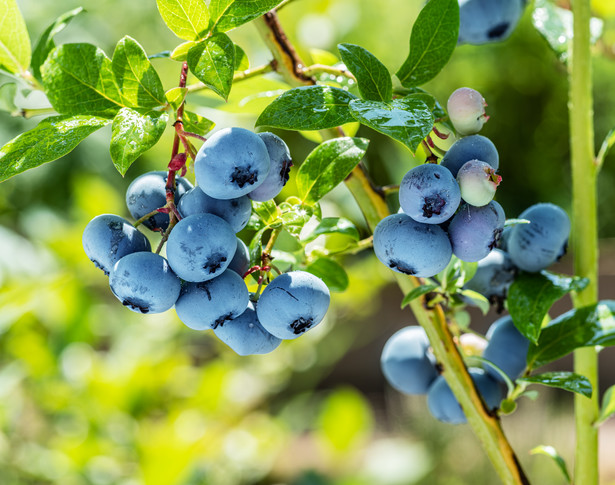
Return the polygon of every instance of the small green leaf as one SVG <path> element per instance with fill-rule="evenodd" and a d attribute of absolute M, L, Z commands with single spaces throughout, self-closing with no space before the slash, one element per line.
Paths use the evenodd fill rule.
<path fill-rule="evenodd" d="M 338 217 L 326 217 L 328 218 L 323 218 L 310 234 L 303 239 L 304 242 L 310 242 L 314 240 L 319 236 L 325 234 L 341 234 L 349 237 L 356 241 L 360 238 L 358 230 L 354 224 L 347 219 Z"/>
<path fill-rule="evenodd" d="M 86 114 L 84 113 L 115 115 L 124 104 L 111 67 L 111 62 L 102 50 L 92 44 L 64 44 L 53 50 L 41 68 L 42 78 L 48 98 L 56 111 L 63 114 Z"/>
<path fill-rule="evenodd" d="M 237 71 L 243 71 L 249 69 L 250 65 L 249 60 L 244 50 L 236 44 L 234 45 L 235 51 L 235 62 L 234 69 Z"/>
<path fill-rule="evenodd" d="M 170 57 L 174 60 L 182 62 L 186 60 L 189 50 L 198 43 L 194 41 L 188 41 L 179 45 L 171 52 Z"/>
<path fill-rule="evenodd" d="M 532 21 L 534 26 L 547 42 L 558 58 L 563 63 L 567 63 L 570 55 L 571 42 L 573 33 L 573 13 L 569 10 L 557 6 L 547 0 L 536 0 L 534 4 L 534 10 L 532 14 Z M 590 18 L 590 43 L 595 44 L 602 34 L 604 25 L 603 21 L 597 18 Z"/>
<path fill-rule="evenodd" d="M 0 0 L 0 67 L 11 73 L 17 74 L 21 74 L 25 73 L 30 64 L 31 58 L 31 48 L 29 35 L 22 15 L 15 0 Z"/>
<path fill-rule="evenodd" d="M 53 37 L 66 28 L 66 27 L 73 18 L 84 11 L 82 6 L 61 15 L 47 28 L 41 36 L 32 54 L 31 66 L 33 75 L 40 81 L 42 81 L 40 70 L 40 68 L 46 59 L 48 55 L 55 47 L 55 43 Z"/>
<path fill-rule="evenodd" d="M 235 62 L 235 47 L 233 43 L 227 35 L 222 33 L 218 33 L 191 47 L 188 53 L 187 59 L 190 70 L 197 78 L 216 93 L 226 100 L 232 86 Z"/>
<path fill-rule="evenodd" d="M 462 289 L 459 293 L 466 298 L 470 300 L 472 304 L 478 307 L 485 316 L 488 313 L 490 308 L 490 303 L 488 299 L 483 295 L 473 290 L 466 289 Z"/>
<path fill-rule="evenodd" d="M 527 358 L 528 367 L 532 368 L 549 363 L 566 355 L 578 348 L 590 346 L 610 346 L 615 345 L 615 300 L 605 300 L 593 305 L 571 310 L 552 320 L 542 331 L 537 345 L 530 345 Z"/>
<path fill-rule="evenodd" d="M 537 343 L 542 329 L 542 321 L 553 303 L 572 291 L 579 291 L 586 287 L 589 282 L 588 278 L 569 277 L 544 271 L 537 273 L 531 273 L 521 272 L 515 279 L 508 291 L 508 308 L 515 325 L 523 335 L 527 337 L 532 343 Z"/>
<path fill-rule="evenodd" d="M 297 234 L 303 226 L 308 222 L 311 217 L 310 212 L 306 211 L 304 206 L 300 205 L 291 205 L 287 203 L 282 203 L 280 206 L 280 219 L 288 231 L 289 230 L 294 230 Z M 291 226 L 293 227 L 286 227 Z"/>
<path fill-rule="evenodd" d="M 605 158 L 610 149 L 615 145 L 615 129 L 611 129 L 605 138 L 602 144 L 599 152 L 596 158 L 596 163 L 598 172 L 602 168 Z"/>
<path fill-rule="evenodd" d="M 181 104 L 184 100 L 188 90 L 187 88 L 175 87 L 168 90 L 165 94 L 165 99 L 173 109 L 173 110 L 177 111 Z"/>
<path fill-rule="evenodd" d="M 534 383 L 561 389 L 580 394 L 591 399 L 592 393 L 592 385 L 587 377 L 571 372 L 548 372 L 527 377 L 519 378 L 518 381 L 530 384 Z"/>
<path fill-rule="evenodd" d="M 357 80 L 359 91 L 364 99 L 378 101 L 390 101 L 392 97 L 392 83 L 390 74 L 387 69 L 375 56 L 365 49 L 357 45 L 351 44 L 339 44 L 338 48 L 342 59 L 347 68 L 351 71 Z"/>
<path fill-rule="evenodd" d="M 565 478 L 568 483 L 572 483 L 571 478 L 564 460 L 557 452 L 554 447 L 545 445 L 539 445 L 530 451 L 531 454 L 541 454 L 549 457 L 553 459 L 560 470 L 563 474 Z"/>
<path fill-rule="evenodd" d="M 419 86 L 434 78 L 446 64 L 450 58 L 457 44 L 459 29 L 459 6 L 457 0 L 430 0 L 421 11 L 413 26 L 410 41 L 410 52 L 408 57 L 396 74 L 402 85 L 406 87 Z"/>
<path fill-rule="evenodd" d="M 185 110 L 184 113 L 183 122 L 185 131 L 191 132 L 199 135 L 204 136 L 214 128 L 215 124 L 214 122 L 196 113 L 189 111 Z"/>
<path fill-rule="evenodd" d="M 430 109 L 421 100 L 410 97 L 408 98 L 396 99 L 388 103 L 375 101 L 354 100 L 350 101 L 350 110 L 355 119 L 375 130 L 401 142 L 413 152 L 415 152 L 422 140 L 429 134 L 433 127 L 434 119 Z"/>
<path fill-rule="evenodd" d="M 123 176 L 134 161 L 143 153 L 156 144 L 164 132 L 168 118 L 168 113 L 156 111 L 137 110 L 130 108 L 122 108 L 113 119 L 110 152 L 115 167 Z"/>
<path fill-rule="evenodd" d="M 315 203 L 345 179 L 348 175 L 361 160 L 365 154 L 369 142 L 367 139 L 346 137 L 329 140 L 321 144 L 312 151 L 301 165 L 296 176 L 296 182 L 298 194 L 302 201 L 311 204 Z"/>
<path fill-rule="evenodd" d="M 320 258 L 315 261 L 306 267 L 306 271 L 309 272 L 322 279 L 323 281 L 331 291 L 338 292 L 343 292 L 348 288 L 349 282 L 348 275 L 342 266 L 334 260 L 327 258 Z"/>
<path fill-rule="evenodd" d="M 615 385 L 608 388 L 603 397 L 602 402 L 602 406 L 600 411 L 600 415 L 594 426 L 598 427 L 608 419 L 615 414 Z"/>
<path fill-rule="evenodd" d="M 47 118 L 40 122 L 38 126 L 18 136 L 0 148 L 0 182 L 27 170 L 57 159 L 72 151 L 82 140 L 98 129 L 110 123 L 109 119 L 92 116 L 78 115 L 80 116 L 59 116 Z"/>
<path fill-rule="evenodd" d="M 171 31 L 180 38 L 188 41 L 202 39 L 207 33 L 210 19 L 208 9 L 205 0 L 156 0 L 157 6 L 162 18 Z"/>
<path fill-rule="evenodd" d="M 350 112 L 349 103 L 357 98 L 345 90 L 329 86 L 318 85 L 294 88 L 285 92 L 266 107 L 257 120 L 255 126 L 266 126 L 291 130 L 318 130 L 332 128 L 350 122 L 355 121 Z"/>
<path fill-rule="evenodd" d="M 210 31 L 226 32 L 252 20 L 271 10 L 281 3 L 282 0 L 211 0 L 209 4 L 209 8 L 211 16 Z"/>
<path fill-rule="evenodd" d="M 428 284 L 426 285 L 422 285 L 413 289 L 407 294 L 406 294 L 401 303 L 401 307 L 402 309 L 409 305 L 411 301 L 412 301 L 424 295 L 433 291 L 438 288 L 438 285 L 432 284 Z"/>
<path fill-rule="evenodd" d="M 14 101 L 17 91 L 17 87 L 16 83 L 10 82 L 4 84 L 0 86 L 0 110 L 12 113 L 16 112 L 18 109 L 15 104 Z"/>
<path fill-rule="evenodd" d="M 258 265 L 262 265 L 261 258 L 263 249 L 263 245 L 262 240 L 265 233 L 270 227 L 265 226 L 257 231 L 252 238 L 248 247 L 250 256 L 250 262 L 251 266 Z"/>
<path fill-rule="evenodd" d="M 139 108 L 151 108 L 165 104 L 165 94 L 162 84 L 158 75 L 140 44 L 129 36 L 125 36 L 117 43 L 112 59 L 112 67 L 117 84 L 121 91 L 125 101 L 130 107 Z"/>
<path fill-rule="evenodd" d="M 277 220 L 279 216 L 279 212 L 278 208 L 273 200 L 261 202 L 252 201 L 253 208 L 253 212 L 256 213 L 265 225 L 269 225 L 273 223 Z"/>

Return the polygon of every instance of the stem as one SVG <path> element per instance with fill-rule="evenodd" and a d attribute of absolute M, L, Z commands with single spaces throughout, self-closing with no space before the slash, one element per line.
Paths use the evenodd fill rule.
<path fill-rule="evenodd" d="M 356 78 L 350 71 L 322 64 L 314 64 L 303 69 L 303 74 L 310 76 L 323 73 L 329 74 L 337 76 L 343 76 L 356 82 Z"/>
<path fill-rule="evenodd" d="M 572 243 L 574 251 L 574 265 L 575 275 L 589 278 L 590 282 L 586 289 L 578 293 L 575 302 L 576 307 L 596 303 L 598 298 L 597 275 L 598 254 L 596 188 L 596 179 L 597 171 L 594 163 L 594 144 L 592 82 L 592 74 L 589 25 L 590 21 L 590 0 L 575 0 L 573 4 L 574 24 L 574 33 L 572 41 L 572 54 L 569 66 L 569 104 L 573 208 L 572 206 Z M 592 426 L 599 414 L 597 353 L 595 347 L 577 349 L 574 353 L 574 371 L 589 378 L 594 390 L 591 400 L 575 394 L 576 444 L 574 483 L 586 485 L 598 485 L 598 430 Z"/>
<path fill-rule="evenodd" d="M 257 67 L 234 73 L 233 84 L 237 82 L 252 78 L 261 75 L 271 72 L 275 71 L 275 61 L 270 62 L 270 63 Z M 187 87 L 187 93 L 197 92 L 202 90 L 209 89 L 207 86 L 202 83 L 196 83 Z"/>
<path fill-rule="evenodd" d="M 501 428 L 499 418 L 486 410 L 482 400 L 476 389 L 450 333 L 443 310 L 438 304 L 427 310 L 423 305 L 424 298 L 413 300 L 410 305 L 418 321 L 425 330 L 430 340 L 437 360 L 442 367 L 444 376 L 458 400 L 473 430 L 481 442 L 503 483 L 507 485 L 525 485 L 529 484 L 520 465 Z M 254 23 L 277 61 L 277 70 L 291 86 L 315 84 L 315 80 L 305 74 L 302 69 L 304 65 L 284 33 L 275 13 L 270 11 Z M 345 182 L 361 209 L 372 232 L 381 219 L 390 214 L 383 193 L 378 191 L 370 181 L 364 168 L 359 164 L 347 178 Z M 396 279 L 404 294 L 422 283 L 419 279 L 402 275 L 396 273 Z"/>
<path fill-rule="evenodd" d="M 57 114 L 56 110 L 53 108 L 25 108 L 18 111 L 13 115 L 17 116 L 21 116 L 27 119 L 31 118 L 35 116 L 43 116 Z"/>

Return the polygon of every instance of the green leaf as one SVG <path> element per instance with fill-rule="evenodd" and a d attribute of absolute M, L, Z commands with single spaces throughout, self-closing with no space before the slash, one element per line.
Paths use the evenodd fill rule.
<path fill-rule="evenodd" d="M 615 384 L 614 386 L 609 387 L 605 393 L 602 400 L 602 405 L 599 418 L 594 425 L 595 427 L 599 426 L 612 416 L 615 412 Z"/>
<path fill-rule="evenodd" d="M 100 48 L 90 44 L 64 44 L 53 50 L 41 68 L 43 81 L 48 98 L 56 111 L 63 114 L 101 114 L 114 115 L 124 104 L 113 73 L 110 60 Z"/>
<path fill-rule="evenodd" d="M 571 310 L 552 320 L 542 331 L 537 345 L 530 345 L 527 358 L 528 366 L 535 367 L 549 363 L 566 355 L 578 348 L 597 345 L 606 346 L 615 345 L 615 300 L 605 300 L 593 305 Z"/>
<path fill-rule="evenodd" d="M 186 60 L 189 50 L 198 43 L 194 41 L 189 41 L 183 43 L 179 45 L 171 52 L 170 57 L 174 60 L 182 62 Z"/>
<path fill-rule="evenodd" d="M 261 202 L 252 201 L 253 208 L 253 212 L 256 213 L 265 225 L 269 225 L 273 223 L 277 220 L 279 216 L 279 212 L 278 208 L 273 200 Z"/>
<path fill-rule="evenodd" d="M 539 445 L 530 451 L 531 454 L 541 454 L 549 457 L 553 459 L 560 470 L 563 474 L 565 478 L 568 483 L 572 483 L 572 481 L 565 462 L 563 458 L 557 452 L 554 447 L 545 445 Z"/>
<path fill-rule="evenodd" d="M 199 135 L 204 136 L 214 128 L 215 124 L 214 122 L 196 113 L 190 111 L 184 110 L 183 122 L 185 131 L 191 132 Z"/>
<path fill-rule="evenodd" d="M 599 152 L 596 158 L 596 163 L 598 172 L 602 167 L 606 156 L 615 143 L 615 129 L 611 129 L 603 141 Z"/>
<path fill-rule="evenodd" d="M 25 73 L 30 64 L 31 58 L 31 49 L 30 40 L 25 23 L 17 4 L 15 0 L 0 0 L 0 67 L 11 73 L 17 74 L 21 74 Z"/>
<path fill-rule="evenodd" d="M 33 129 L 21 134 L 0 148 L 0 182 L 27 170 L 57 159 L 72 151 L 82 140 L 98 129 L 110 123 L 109 119 L 93 116 L 57 116 L 47 118 L 40 122 L 38 126 Z"/>
<path fill-rule="evenodd" d="M 396 74 L 402 85 L 406 87 L 419 86 L 434 78 L 446 64 L 450 58 L 457 44 L 459 28 L 459 6 L 457 0 L 430 0 L 421 11 L 413 26 L 410 39 L 410 51 L 408 57 Z"/>
<path fill-rule="evenodd" d="M 536 0 L 534 4 L 534 10 L 532 14 L 532 21 L 534 26 L 547 42 L 558 58 L 562 63 L 567 63 L 570 56 L 571 43 L 573 32 L 573 13 L 569 10 L 557 6 L 548 0 Z M 593 45 L 601 37 L 603 30 L 604 22 L 597 18 L 590 18 L 590 41 Z"/>
<path fill-rule="evenodd" d="M 592 393 L 592 385 L 587 377 L 571 372 L 561 372 L 548 372 L 527 377 L 519 378 L 518 381 L 530 384 L 538 384 L 561 389 L 580 394 L 591 399 Z"/>
<path fill-rule="evenodd" d="M 262 240 L 265 233 L 270 227 L 265 226 L 256 232 L 252 238 L 248 247 L 250 256 L 250 266 L 258 265 L 262 264 L 261 259 L 262 252 L 263 246 Z"/>
<path fill-rule="evenodd" d="M 311 204 L 315 203 L 336 186 L 344 180 L 364 156 L 369 142 L 367 139 L 345 137 L 329 140 L 321 144 L 312 151 L 301 165 L 296 176 L 296 182 L 298 194 L 302 201 Z"/>
<path fill-rule="evenodd" d="M 374 101 L 354 100 L 350 101 L 350 110 L 355 119 L 375 130 L 401 142 L 414 153 L 421 142 L 433 128 L 434 117 L 431 111 L 423 101 L 409 97 L 408 98 L 396 99 L 389 103 Z"/>
<path fill-rule="evenodd" d="M 130 108 L 122 108 L 113 119 L 110 152 L 114 165 L 119 172 L 123 176 L 134 161 L 143 153 L 156 144 L 164 132 L 168 118 L 168 113 L 156 111 L 137 110 Z"/>
<path fill-rule="evenodd" d="M 466 298 L 470 300 L 472 304 L 478 307 L 485 316 L 488 313 L 490 308 L 490 303 L 488 299 L 483 295 L 473 290 L 466 289 L 462 289 L 459 293 Z"/>
<path fill-rule="evenodd" d="M 405 295 L 401 303 L 401 307 L 402 309 L 409 305 L 411 301 L 412 301 L 424 295 L 433 291 L 438 288 L 438 285 L 432 284 L 428 284 L 426 285 L 422 285 L 415 288 Z"/>
<path fill-rule="evenodd" d="M 348 275 L 342 266 L 334 260 L 327 258 L 319 258 L 306 267 L 306 271 L 322 279 L 323 281 L 331 291 L 338 292 L 343 292 L 348 288 L 349 282 Z"/>
<path fill-rule="evenodd" d="M 234 69 L 237 71 L 243 71 L 249 69 L 250 65 L 249 60 L 244 50 L 236 44 L 234 45 L 235 51 L 235 62 Z"/>
<path fill-rule="evenodd" d="M 47 28 L 41 36 L 32 54 L 31 66 L 33 75 L 40 81 L 42 81 L 40 70 L 40 68 L 46 59 L 48 55 L 55 47 L 55 43 L 53 37 L 66 28 L 66 27 L 73 18 L 85 10 L 81 7 L 79 7 L 61 15 Z"/>
<path fill-rule="evenodd" d="M 125 36 L 117 43 L 112 59 L 112 67 L 116 82 L 123 95 L 124 101 L 131 107 L 149 108 L 164 105 L 165 101 L 165 93 L 160 79 L 158 75 L 140 44 L 129 36 Z"/>
<path fill-rule="evenodd" d="M 586 287 L 589 282 L 588 278 L 569 277 L 544 271 L 537 273 L 531 273 L 521 272 L 515 279 L 508 291 L 508 309 L 517 329 L 533 343 L 537 343 L 542 329 L 542 321 L 553 303 L 572 291 L 579 291 Z"/>
<path fill-rule="evenodd" d="M 211 21 L 209 30 L 223 32 L 233 29 L 258 17 L 276 7 L 283 0 L 211 0 L 209 6 Z"/>
<path fill-rule="evenodd" d="M 364 99 L 378 101 L 390 101 L 392 97 L 392 83 L 390 74 L 387 69 L 375 56 L 365 49 L 357 45 L 351 44 L 339 44 L 338 48 L 342 59 L 347 68 L 351 71 L 357 80 L 359 91 Z"/>
<path fill-rule="evenodd" d="M 15 104 L 14 101 L 17 91 L 17 87 L 16 83 L 10 82 L 4 84 L 0 86 L 0 110 L 12 113 L 16 112 L 18 109 Z"/>
<path fill-rule="evenodd" d="M 294 88 L 285 92 L 266 107 L 257 120 L 255 126 L 266 126 L 291 130 L 318 130 L 332 128 L 350 122 L 355 121 L 350 112 L 349 103 L 358 98 L 343 89 L 327 86 L 317 85 Z"/>
<path fill-rule="evenodd" d="M 210 20 L 209 13 L 205 0 L 156 0 L 158 9 L 162 18 L 171 31 L 180 38 L 186 40 L 197 40 L 203 38 L 207 33 Z"/>
<path fill-rule="evenodd" d="M 304 242 L 310 242 L 314 240 L 319 236 L 325 234 L 341 234 L 349 237 L 356 241 L 360 238 L 358 230 L 354 224 L 347 219 L 338 217 L 328 217 L 322 219 L 316 227 L 308 236 L 303 239 Z"/>
<path fill-rule="evenodd" d="M 173 109 L 173 110 L 177 111 L 185 99 L 188 89 L 180 87 L 175 87 L 168 90 L 165 94 L 165 99 Z"/>
<path fill-rule="evenodd" d="M 222 33 L 218 33 L 191 47 L 188 53 L 187 59 L 190 70 L 197 78 L 216 93 L 226 100 L 232 86 L 235 62 L 235 47 L 233 43 L 227 35 Z"/>

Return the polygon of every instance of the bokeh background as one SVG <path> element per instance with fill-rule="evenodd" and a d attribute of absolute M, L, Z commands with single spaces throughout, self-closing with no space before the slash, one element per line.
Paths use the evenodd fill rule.
<path fill-rule="evenodd" d="M 109 130 L 100 130 L 63 159 L 12 178 L 0 185 L 0 485 L 47 484 L 78 485 L 231 485 L 256 484 L 325 485 L 495 484 L 498 480 L 468 426 L 446 426 L 428 416 L 424 397 L 404 397 L 387 386 L 379 370 L 379 354 L 387 338 L 397 329 L 414 322 L 409 312 L 399 310 L 401 295 L 388 272 L 369 251 L 344 259 L 351 280 L 348 291 L 335 294 L 326 321 L 301 339 L 284 343 L 271 355 L 239 358 L 209 333 L 192 331 L 179 322 L 173 310 L 160 315 L 138 316 L 119 305 L 108 288 L 107 279 L 84 257 L 80 234 L 89 220 L 100 213 L 128 214 L 123 200 L 126 187 L 139 173 L 165 168 L 170 151 L 171 130 L 122 177 L 114 170 L 108 152 Z M 466 85 L 483 92 L 491 119 L 482 132 L 499 147 L 503 183 L 496 197 L 511 218 L 538 201 L 550 201 L 570 210 L 570 186 L 566 72 L 531 24 L 531 12 L 527 10 L 518 29 L 505 44 L 459 47 L 442 73 L 425 87 L 443 103 L 454 89 Z M 360 44 L 374 53 L 394 72 L 407 56 L 410 29 L 423 3 L 419 0 L 296 0 L 279 13 L 286 31 L 306 59 L 325 59 L 340 41 Z M 33 42 L 57 15 L 82 5 L 87 10 L 56 38 L 58 42 L 91 42 L 111 53 L 116 42 L 127 33 L 138 40 L 149 54 L 172 49 L 181 42 L 163 25 L 153 0 L 134 2 L 115 0 L 19 0 Z M 542 389 L 536 402 L 523 398 L 516 413 L 503 419 L 504 426 L 534 484 L 565 483 L 554 464 L 545 457 L 529 455 L 529 450 L 540 444 L 554 445 L 571 466 L 574 437 L 571 394 Z M 274 74 L 234 86 L 228 105 L 204 94 L 192 98 L 192 108 L 221 126 L 252 126 L 258 113 L 284 85 Z M 595 56 L 596 144 L 615 124 L 615 6 L 611 0 L 595 0 L 595 12 L 605 19 L 605 34 Z M 601 297 L 615 297 L 615 156 L 610 154 L 600 177 Z M 373 179 L 380 184 L 396 183 L 417 161 L 400 145 L 363 127 L 358 134 L 372 139 L 366 161 Z M 339 187 L 322 202 L 325 215 L 345 215 L 364 228 L 361 216 L 345 187 Z M 270 61 L 253 25 L 245 25 L 230 34 L 247 52 L 253 67 Z M 602 427 L 602 484 L 615 484 L 615 423 L 614 419 Z M 0 113 L 0 145 L 38 123 Z M 297 163 L 316 145 L 297 133 L 282 133 Z M 175 85 L 180 65 L 168 59 L 154 60 L 167 89 Z M 615 383 L 613 350 L 602 351 L 602 389 Z M 493 312 L 485 317 L 472 310 L 472 328 L 482 332 L 498 316 Z M 571 273 L 570 257 L 565 257 L 554 270 Z M 569 300 L 556 306 L 552 316 L 570 307 Z M 571 362 L 565 359 L 552 368 L 569 369 Z"/>

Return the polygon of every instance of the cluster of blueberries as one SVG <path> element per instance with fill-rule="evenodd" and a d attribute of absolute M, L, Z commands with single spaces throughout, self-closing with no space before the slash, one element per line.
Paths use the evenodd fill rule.
<path fill-rule="evenodd" d="M 477 45 L 505 40 L 513 32 L 522 16 L 527 0 L 459 0 L 460 13 L 459 42 Z"/>
<path fill-rule="evenodd" d="M 283 339 L 294 339 L 319 323 L 324 317 L 330 302 L 329 290 L 321 279 L 305 271 L 292 271 L 273 278 L 260 295 L 250 295 L 244 277 L 250 268 L 249 248 L 235 235 L 248 224 L 252 209 L 251 200 L 265 201 L 277 196 L 287 181 L 292 162 L 287 145 L 273 133 L 256 133 L 240 128 L 228 128 L 217 132 L 204 143 L 195 159 L 196 188 L 183 177 L 176 177 L 174 201 L 181 220 L 170 231 L 166 245 L 166 258 L 153 252 L 147 238 L 126 220 L 116 215 L 99 215 L 89 222 L 83 233 L 83 247 L 88 257 L 109 276 L 111 291 L 127 308 L 140 313 L 157 313 L 166 311 L 174 306 L 179 317 L 188 327 L 198 330 L 212 329 L 218 338 L 240 355 L 268 353 L 276 348 Z M 142 224 L 154 231 L 168 232 L 169 214 L 156 212 L 167 205 L 167 172 L 149 172 L 135 179 L 128 188 L 126 198 L 128 208 L 134 219 L 144 219 Z"/>

